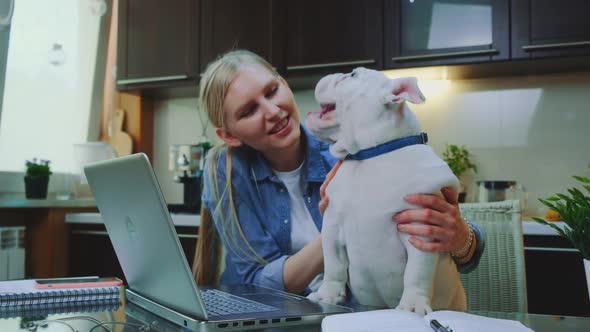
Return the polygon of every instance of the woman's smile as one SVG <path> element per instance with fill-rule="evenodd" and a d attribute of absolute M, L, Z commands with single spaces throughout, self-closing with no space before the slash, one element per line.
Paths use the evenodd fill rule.
<path fill-rule="evenodd" d="M 279 137 L 283 137 L 287 136 L 290 132 L 292 128 L 292 123 L 290 120 L 290 116 L 287 115 L 276 123 L 269 133 L 271 135 L 275 135 Z"/>

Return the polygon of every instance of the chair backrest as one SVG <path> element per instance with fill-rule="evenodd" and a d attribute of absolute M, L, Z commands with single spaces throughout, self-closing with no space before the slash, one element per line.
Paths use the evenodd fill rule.
<path fill-rule="evenodd" d="M 520 212 L 520 202 L 515 200 L 497 202 L 481 203 L 465 203 L 459 205 L 462 216 L 471 222 L 478 225 L 484 232 L 485 248 L 478 267 L 470 273 L 459 275 L 466 292 L 468 304 L 468 310 L 473 310 L 527 313 L 526 285 L 522 226 Z"/>

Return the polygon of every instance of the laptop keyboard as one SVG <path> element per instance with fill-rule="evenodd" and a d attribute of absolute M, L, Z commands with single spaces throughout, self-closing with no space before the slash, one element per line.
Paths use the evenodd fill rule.
<path fill-rule="evenodd" d="M 266 305 L 214 289 L 208 289 L 201 292 L 201 295 L 206 307 L 207 312 L 209 316 L 216 316 L 230 314 L 235 314 L 259 312 L 266 312 L 280 310 L 277 308 Z"/>

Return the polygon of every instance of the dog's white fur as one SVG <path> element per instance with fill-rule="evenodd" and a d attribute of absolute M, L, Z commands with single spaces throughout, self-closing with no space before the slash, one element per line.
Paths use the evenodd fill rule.
<path fill-rule="evenodd" d="M 347 281 L 354 297 L 363 305 L 404 309 L 424 315 L 434 309 L 466 310 L 466 298 L 455 264 L 448 253 L 431 253 L 420 251 L 409 243 L 407 234 L 399 233 L 391 216 L 402 210 L 414 208 L 403 200 L 405 194 L 426 193 L 441 196 L 440 189 L 445 186 L 458 187 L 458 181 L 449 168 L 427 145 L 420 144 L 407 147 L 363 161 L 345 160 L 327 188 L 327 192 L 330 202 L 325 212 L 322 233 L 325 272 L 323 284 L 316 293 L 309 294 L 311 299 L 333 303 L 343 303 Z M 335 74 L 324 77 L 316 86 L 315 96 L 322 106 L 335 105 L 335 110 L 328 112 L 307 114 L 306 124 L 313 134 L 331 143 L 330 150 L 333 155 L 343 158 L 347 155 L 396 139 L 421 134 L 421 127 L 405 102 L 422 103 L 424 99 L 415 78 L 388 79 L 383 73 L 359 67 L 349 74 Z"/>

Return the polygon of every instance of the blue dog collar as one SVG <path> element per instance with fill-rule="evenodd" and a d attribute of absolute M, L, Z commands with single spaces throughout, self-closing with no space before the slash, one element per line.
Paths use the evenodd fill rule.
<path fill-rule="evenodd" d="M 376 146 L 375 147 L 362 150 L 354 154 L 349 154 L 345 159 L 359 160 L 363 160 L 371 158 L 409 146 L 419 144 L 426 144 L 428 141 L 428 137 L 426 133 L 422 132 L 421 134 L 413 136 L 406 137 L 387 142 Z"/>

